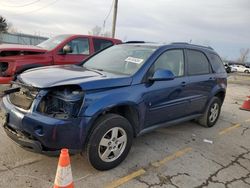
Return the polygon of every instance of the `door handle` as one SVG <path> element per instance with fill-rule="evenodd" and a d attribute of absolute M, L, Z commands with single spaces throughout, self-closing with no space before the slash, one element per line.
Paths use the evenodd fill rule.
<path fill-rule="evenodd" d="M 186 82 L 184 80 L 182 83 L 181 81 L 181 86 L 184 87 L 186 86 Z"/>

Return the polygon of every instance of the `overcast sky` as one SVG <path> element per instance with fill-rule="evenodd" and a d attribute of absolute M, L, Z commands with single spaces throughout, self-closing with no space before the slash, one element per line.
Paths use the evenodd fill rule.
<path fill-rule="evenodd" d="M 123 40 L 140 40 L 160 42 L 189 42 L 211 46 L 223 57 L 230 59 L 238 59 L 240 48 L 250 48 L 250 0 L 119 0 L 116 38 Z M 93 27 L 97 25 L 102 27 L 105 18 L 108 14 L 113 0 L 21 0 L 0 0 L 0 15 L 4 16 L 19 31 L 24 33 L 45 35 L 46 36 L 51 36 L 64 33 L 74 33 L 87 34 Z M 112 12 L 106 21 L 105 30 L 107 31 L 111 30 L 112 16 Z"/>

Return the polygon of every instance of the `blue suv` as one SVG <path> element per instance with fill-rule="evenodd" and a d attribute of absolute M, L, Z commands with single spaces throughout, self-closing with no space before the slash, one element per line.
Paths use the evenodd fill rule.
<path fill-rule="evenodd" d="M 227 82 L 227 75 L 220 57 L 212 48 L 184 43 L 174 43 L 166 45 L 147 43 L 132 43 L 113 46 L 96 54 L 79 65 L 69 65 L 46 67 L 29 70 L 18 76 L 10 89 L 6 90 L 1 105 L 4 112 L 2 116 L 4 120 L 4 129 L 8 136 L 21 146 L 31 151 L 47 154 L 57 154 L 61 148 L 69 148 L 72 153 L 86 151 L 90 163 L 98 170 L 107 170 L 115 167 L 125 159 L 131 147 L 133 138 L 157 128 L 179 123 L 184 121 L 195 120 L 204 126 L 211 127 L 215 124 L 220 114 L 221 107 L 225 97 Z"/>

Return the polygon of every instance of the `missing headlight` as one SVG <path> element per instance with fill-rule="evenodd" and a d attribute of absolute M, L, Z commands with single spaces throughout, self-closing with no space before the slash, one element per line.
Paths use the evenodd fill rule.
<path fill-rule="evenodd" d="M 12 84 L 11 88 L 4 91 L 5 96 L 6 95 L 9 95 L 9 99 L 12 104 L 20 108 L 25 110 L 29 110 L 31 106 L 39 91 L 39 90 L 33 87 L 17 82 L 12 82 Z"/>
<path fill-rule="evenodd" d="M 66 119 L 73 118 L 77 117 L 78 114 L 80 109 L 83 102 L 84 94 L 84 92 L 78 88 L 71 87 L 69 88 L 56 88 L 58 89 L 50 92 L 45 96 L 43 98 L 39 105 L 38 110 L 40 112 L 49 116 L 54 117 L 60 119 Z"/>

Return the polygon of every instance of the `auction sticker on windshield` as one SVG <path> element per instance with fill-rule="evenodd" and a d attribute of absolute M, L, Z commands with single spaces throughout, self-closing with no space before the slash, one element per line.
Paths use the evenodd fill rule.
<path fill-rule="evenodd" d="M 137 64 L 141 64 L 143 61 L 143 59 L 132 57 L 128 57 L 124 60 L 127 62 L 129 62 Z"/>

